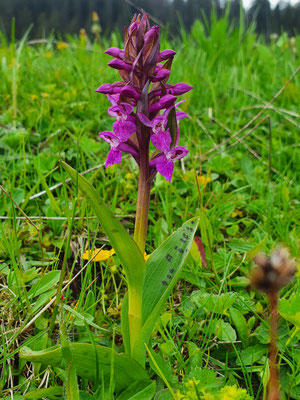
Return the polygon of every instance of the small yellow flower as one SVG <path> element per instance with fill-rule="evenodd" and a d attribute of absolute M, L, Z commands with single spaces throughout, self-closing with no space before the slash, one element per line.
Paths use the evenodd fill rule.
<path fill-rule="evenodd" d="M 144 256 L 144 260 L 146 261 L 150 258 L 151 254 L 147 254 L 145 251 Z"/>
<path fill-rule="evenodd" d="M 133 179 L 133 174 L 129 172 L 125 175 L 126 180 L 130 180 Z"/>
<path fill-rule="evenodd" d="M 98 254 L 98 251 L 101 249 L 96 249 L 92 252 L 88 251 L 90 250 L 85 251 L 82 255 L 82 259 L 87 260 L 88 260 L 94 256 L 96 254 L 98 255 L 92 260 L 95 261 L 104 261 L 108 259 L 114 255 L 115 254 L 115 250 L 114 249 L 108 250 L 101 250 Z M 147 261 L 151 254 L 144 253 L 144 260 Z"/>
<path fill-rule="evenodd" d="M 114 255 L 115 253 L 114 249 L 108 250 L 101 250 L 98 254 L 99 249 L 96 249 L 92 252 L 88 251 L 90 250 L 85 251 L 82 255 L 82 259 L 87 260 L 88 260 L 94 256 L 96 254 L 97 254 L 93 261 L 104 261 L 108 259 Z"/>
<path fill-rule="evenodd" d="M 246 400 L 248 399 L 250 400 L 250 396 L 248 396 L 245 390 L 241 388 L 239 388 L 235 385 L 233 386 L 226 386 L 221 389 L 219 394 L 220 396 L 220 400 L 238 400 L 242 399 Z"/>
<path fill-rule="evenodd" d="M 108 314 L 112 316 L 113 317 L 120 317 L 121 311 L 121 304 L 120 304 L 116 307 L 110 307 L 108 310 Z"/>
<path fill-rule="evenodd" d="M 175 393 L 175 398 L 176 400 L 180 400 L 184 398 L 185 396 L 178 391 Z"/>
<path fill-rule="evenodd" d="M 56 44 L 56 48 L 59 50 L 62 50 L 67 48 L 68 46 L 68 44 L 64 42 L 59 42 Z"/>
<path fill-rule="evenodd" d="M 95 10 L 92 14 L 92 18 L 93 22 L 95 22 L 99 21 L 99 17 L 97 12 Z"/>
<path fill-rule="evenodd" d="M 45 57 L 48 58 L 52 58 L 53 57 L 53 53 L 49 51 L 46 51 L 45 53 Z"/>
<path fill-rule="evenodd" d="M 202 176 L 197 176 L 197 179 L 199 184 L 204 186 L 204 188 L 207 184 L 207 183 L 211 181 L 211 178 L 210 177 L 206 177 L 201 175 Z"/>
<path fill-rule="evenodd" d="M 185 384 L 186 387 L 189 388 L 194 388 L 196 384 L 196 387 L 199 382 L 198 380 L 193 379 L 189 379 Z"/>
<path fill-rule="evenodd" d="M 48 98 L 49 96 L 49 94 L 45 92 L 43 93 L 42 94 L 43 99 L 44 98 Z"/>
<path fill-rule="evenodd" d="M 206 400 L 216 400 L 216 397 L 213 395 L 207 392 L 203 389 L 201 389 L 201 395 L 202 393 L 201 399 Z"/>
<path fill-rule="evenodd" d="M 239 217 L 243 217 L 244 216 L 244 212 L 242 210 L 236 209 L 232 212 L 232 215 L 231 213 L 232 218 L 235 218 L 237 216 Z"/>
<path fill-rule="evenodd" d="M 30 95 L 30 96 L 33 101 L 35 101 L 37 99 L 37 95 L 33 94 Z"/>

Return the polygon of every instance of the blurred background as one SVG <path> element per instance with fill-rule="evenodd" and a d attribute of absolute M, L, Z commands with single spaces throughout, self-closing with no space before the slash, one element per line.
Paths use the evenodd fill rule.
<path fill-rule="evenodd" d="M 183 27 L 188 32 L 196 19 L 201 19 L 208 28 L 211 14 L 214 9 L 217 18 L 227 13 L 233 26 L 237 26 L 242 23 L 248 25 L 255 23 L 257 33 L 267 36 L 274 34 L 279 34 L 284 31 L 293 36 L 300 32 L 300 0 L 280 1 L 274 0 L 130 0 L 1 0 L 0 29 L 9 40 L 13 28 L 16 38 L 21 38 L 30 27 L 29 39 L 38 39 L 53 36 L 57 38 L 65 38 L 67 34 L 79 34 L 80 30 L 88 33 L 96 29 L 103 34 L 108 34 L 115 29 L 121 33 L 128 21 L 137 10 L 142 8 L 154 18 L 154 22 L 165 28 L 171 36 L 176 36 Z"/>

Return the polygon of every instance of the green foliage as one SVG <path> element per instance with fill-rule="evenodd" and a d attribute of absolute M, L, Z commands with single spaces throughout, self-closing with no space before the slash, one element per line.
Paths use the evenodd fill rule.
<path fill-rule="evenodd" d="M 96 345 L 97 358 L 93 345 L 86 343 L 70 343 L 71 356 L 78 376 L 85 378 L 92 381 L 96 381 L 95 368 L 96 361 L 98 360 L 99 374 L 109 381 L 111 371 L 111 359 L 113 356 L 113 374 L 115 381 L 116 390 L 117 392 L 127 387 L 134 382 L 142 380 L 149 380 L 146 371 L 134 360 L 129 355 L 123 354 L 117 354 L 114 350 L 104 346 Z M 63 368 L 64 363 L 68 361 L 63 350 L 63 346 L 55 346 L 42 351 L 36 352 L 24 347 L 20 355 L 21 358 L 26 360 Z"/>

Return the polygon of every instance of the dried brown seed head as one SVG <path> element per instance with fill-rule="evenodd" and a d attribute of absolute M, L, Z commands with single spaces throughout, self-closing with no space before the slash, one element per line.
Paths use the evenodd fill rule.
<path fill-rule="evenodd" d="M 271 254 L 271 258 L 260 252 L 253 260 L 256 265 L 252 272 L 250 279 L 251 285 L 255 288 L 268 294 L 278 292 L 283 287 L 287 285 L 293 278 L 296 272 L 296 264 L 295 259 L 291 259 L 289 252 L 286 248 L 279 247 Z"/>

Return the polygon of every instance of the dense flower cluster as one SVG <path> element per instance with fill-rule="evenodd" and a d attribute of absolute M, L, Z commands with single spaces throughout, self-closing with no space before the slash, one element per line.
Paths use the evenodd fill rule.
<path fill-rule="evenodd" d="M 170 181 L 172 176 L 175 161 L 184 157 L 188 152 L 186 147 L 178 146 L 179 134 L 178 121 L 187 115 L 183 112 L 175 110 L 177 105 L 177 96 L 190 91 L 192 87 L 184 83 L 179 83 L 172 85 L 167 83 L 170 73 L 172 62 L 175 54 L 174 50 L 165 50 L 160 52 L 159 26 L 150 26 L 147 14 L 142 15 L 135 15 L 129 27 L 125 28 L 124 49 L 113 47 L 108 49 L 106 53 L 115 58 L 108 63 L 110 67 L 118 70 L 122 80 L 112 84 L 103 84 L 95 91 L 105 94 L 112 105 L 108 110 L 109 115 L 117 119 L 113 124 L 113 132 L 106 131 L 99 133 L 100 137 L 110 144 L 111 148 L 106 161 L 106 167 L 121 162 L 123 152 L 130 153 L 139 165 L 147 160 L 149 173 L 149 177 L 154 177 L 157 171 Z M 149 145 L 150 141 L 156 149 L 149 159 Z"/>

